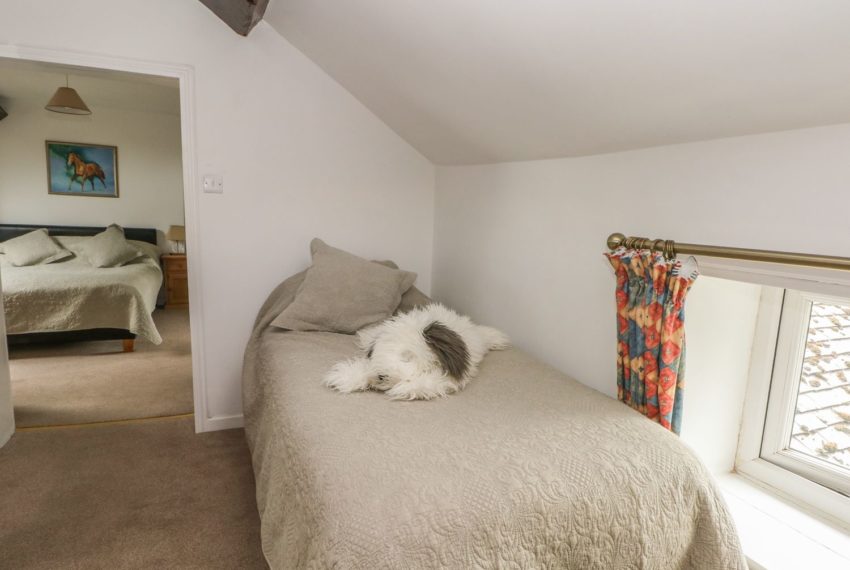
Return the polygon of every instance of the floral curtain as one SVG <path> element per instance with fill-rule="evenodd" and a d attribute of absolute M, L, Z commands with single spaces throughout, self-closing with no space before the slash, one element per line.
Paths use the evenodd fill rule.
<path fill-rule="evenodd" d="M 698 274 L 695 260 L 691 257 L 684 263 L 666 259 L 662 253 L 621 248 L 606 255 L 616 274 L 617 333 L 618 337 L 617 360 L 618 399 L 677 434 L 680 432 L 682 418 L 685 359 L 684 305 L 686 296 Z"/>

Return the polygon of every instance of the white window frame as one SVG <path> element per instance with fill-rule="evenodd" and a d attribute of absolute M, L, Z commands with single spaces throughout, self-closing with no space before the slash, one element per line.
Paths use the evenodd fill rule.
<path fill-rule="evenodd" d="M 850 299 L 790 290 L 785 291 L 778 338 L 761 451 L 761 457 L 846 496 L 850 496 L 850 473 L 827 462 L 788 448 L 793 426 L 794 415 L 802 370 L 812 305 L 816 303 L 847 305 Z"/>
<path fill-rule="evenodd" d="M 835 480 L 829 478 L 830 474 L 835 476 L 824 462 L 787 449 L 791 427 L 799 379 L 811 300 L 846 303 L 850 296 L 850 288 L 840 291 L 841 295 L 803 293 L 766 286 L 762 293 L 752 352 L 749 378 L 735 470 L 749 479 L 772 488 L 787 499 L 804 508 L 816 511 L 842 526 L 850 528 L 850 497 L 835 490 Z M 783 297 L 787 299 L 783 320 Z M 771 389 L 774 396 L 771 402 Z"/>

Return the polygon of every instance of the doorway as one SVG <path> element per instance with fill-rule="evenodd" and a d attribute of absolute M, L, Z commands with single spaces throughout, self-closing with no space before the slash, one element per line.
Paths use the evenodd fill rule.
<path fill-rule="evenodd" d="M 59 212 L 35 205 L 28 215 L 20 205 L 25 193 L 14 196 L 19 205 L 9 208 L 0 194 L 0 225 L 49 226 L 52 238 L 80 258 L 77 242 L 102 232 L 113 222 L 124 227 L 128 242 L 144 249 L 130 232 L 153 229 L 158 250 L 147 257 L 158 264 L 162 284 L 150 311 L 151 327 L 134 327 L 135 340 L 123 338 L 48 339 L 44 342 L 18 342 L 21 332 L 45 332 L 15 328 L 7 322 L 10 344 L 10 368 L 17 429 L 133 420 L 142 418 L 195 415 L 196 431 L 204 431 L 205 406 L 200 353 L 198 280 L 192 269 L 195 202 L 188 189 L 194 186 L 193 154 L 190 99 L 184 88 L 191 89 L 191 70 L 178 67 L 97 58 L 97 68 L 86 64 L 87 56 L 34 51 L 30 54 L 16 53 L 10 58 L 0 50 L 0 73 L 15 74 L 34 90 L 40 75 L 79 85 L 79 93 L 92 104 L 92 117 L 54 116 L 43 109 L 43 94 L 35 95 L 30 107 L 37 105 L 35 112 L 52 119 L 52 133 L 42 138 L 65 143 L 93 143 L 117 147 L 117 197 L 48 196 L 62 205 Z M 98 140 L 85 136 L 99 117 L 130 132 L 143 113 L 172 117 L 148 128 L 174 134 L 171 167 L 149 168 L 155 162 L 150 155 L 144 168 L 140 157 L 158 145 L 131 144 L 107 145 L 116 139 Z M 129 198 L 140 193 L 136 175 L 170 168 L 173 182 L 144 185 L 145 191 L 164 186 L 174 194 L 169 198 L 159 191 L 160 216 L 139 212 Z M 0 91 L 0 104 L 9 114 L 0 125 L 0 132 L 20 127 L 26 106 L 14 102 L 23 95 L 8 96 Z M 45 145 L 40 166 L 45 182 L 36 191 L 48 195 L 51 149 Z M 62 236 L 63 228 L 100 230 L 88 236 Z M 130 107 L 122 109 L 122 95 L 131 92 Z M 0 266 L 0 277 L 16 271 Z M 3 293 L 9 307 L 14 290 Z M 131 260 L 130 265 L 146 265 L 148 260 Z M 114 204 L 107 207 L 84 206 L 100 202 Z M 12 83 L 3 80 L 0 84 L 5 90 Z M 44 203 L 45 195 L 35 199 Z M 18 147 L 23 141 L 15 136 Z"/>

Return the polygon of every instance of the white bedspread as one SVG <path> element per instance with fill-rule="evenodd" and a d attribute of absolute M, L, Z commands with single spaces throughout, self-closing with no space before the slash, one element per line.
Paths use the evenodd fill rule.
<path fill-rule="evenodd" d="M 149 254 L 122 267 L 97 269 L 78 257 L 56 263 L 24 267 L 13 267 L 0 256 L 0 273 L 8 334 L 85 330 L 96 328 L 112 328 L 128 330 L 158 345 L 162 340 L 151 317 L 162 282 L 162 272 L 156 259 L 155 246 L 133 242 Z M 86 238 L 60 238 L 60 242 L 73 250 L 73 241 Z"/>

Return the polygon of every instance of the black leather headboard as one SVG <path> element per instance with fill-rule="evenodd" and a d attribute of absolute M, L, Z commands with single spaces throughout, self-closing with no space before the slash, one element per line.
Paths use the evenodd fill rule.
<path fill-rule="evenodd" d="M 8 224 L 0 224 L 0 242 L 14 238 L 40 228 L 46 228 L 51 236 L 90 236 L 95 235 L 105 230 L 104 227 L 55 226 L 47 225 L 30 225 Z M 146 242 L 157 245 L 157 230 L 150 228 L 124 228 L 125 237 L 128 239 Z"/>

